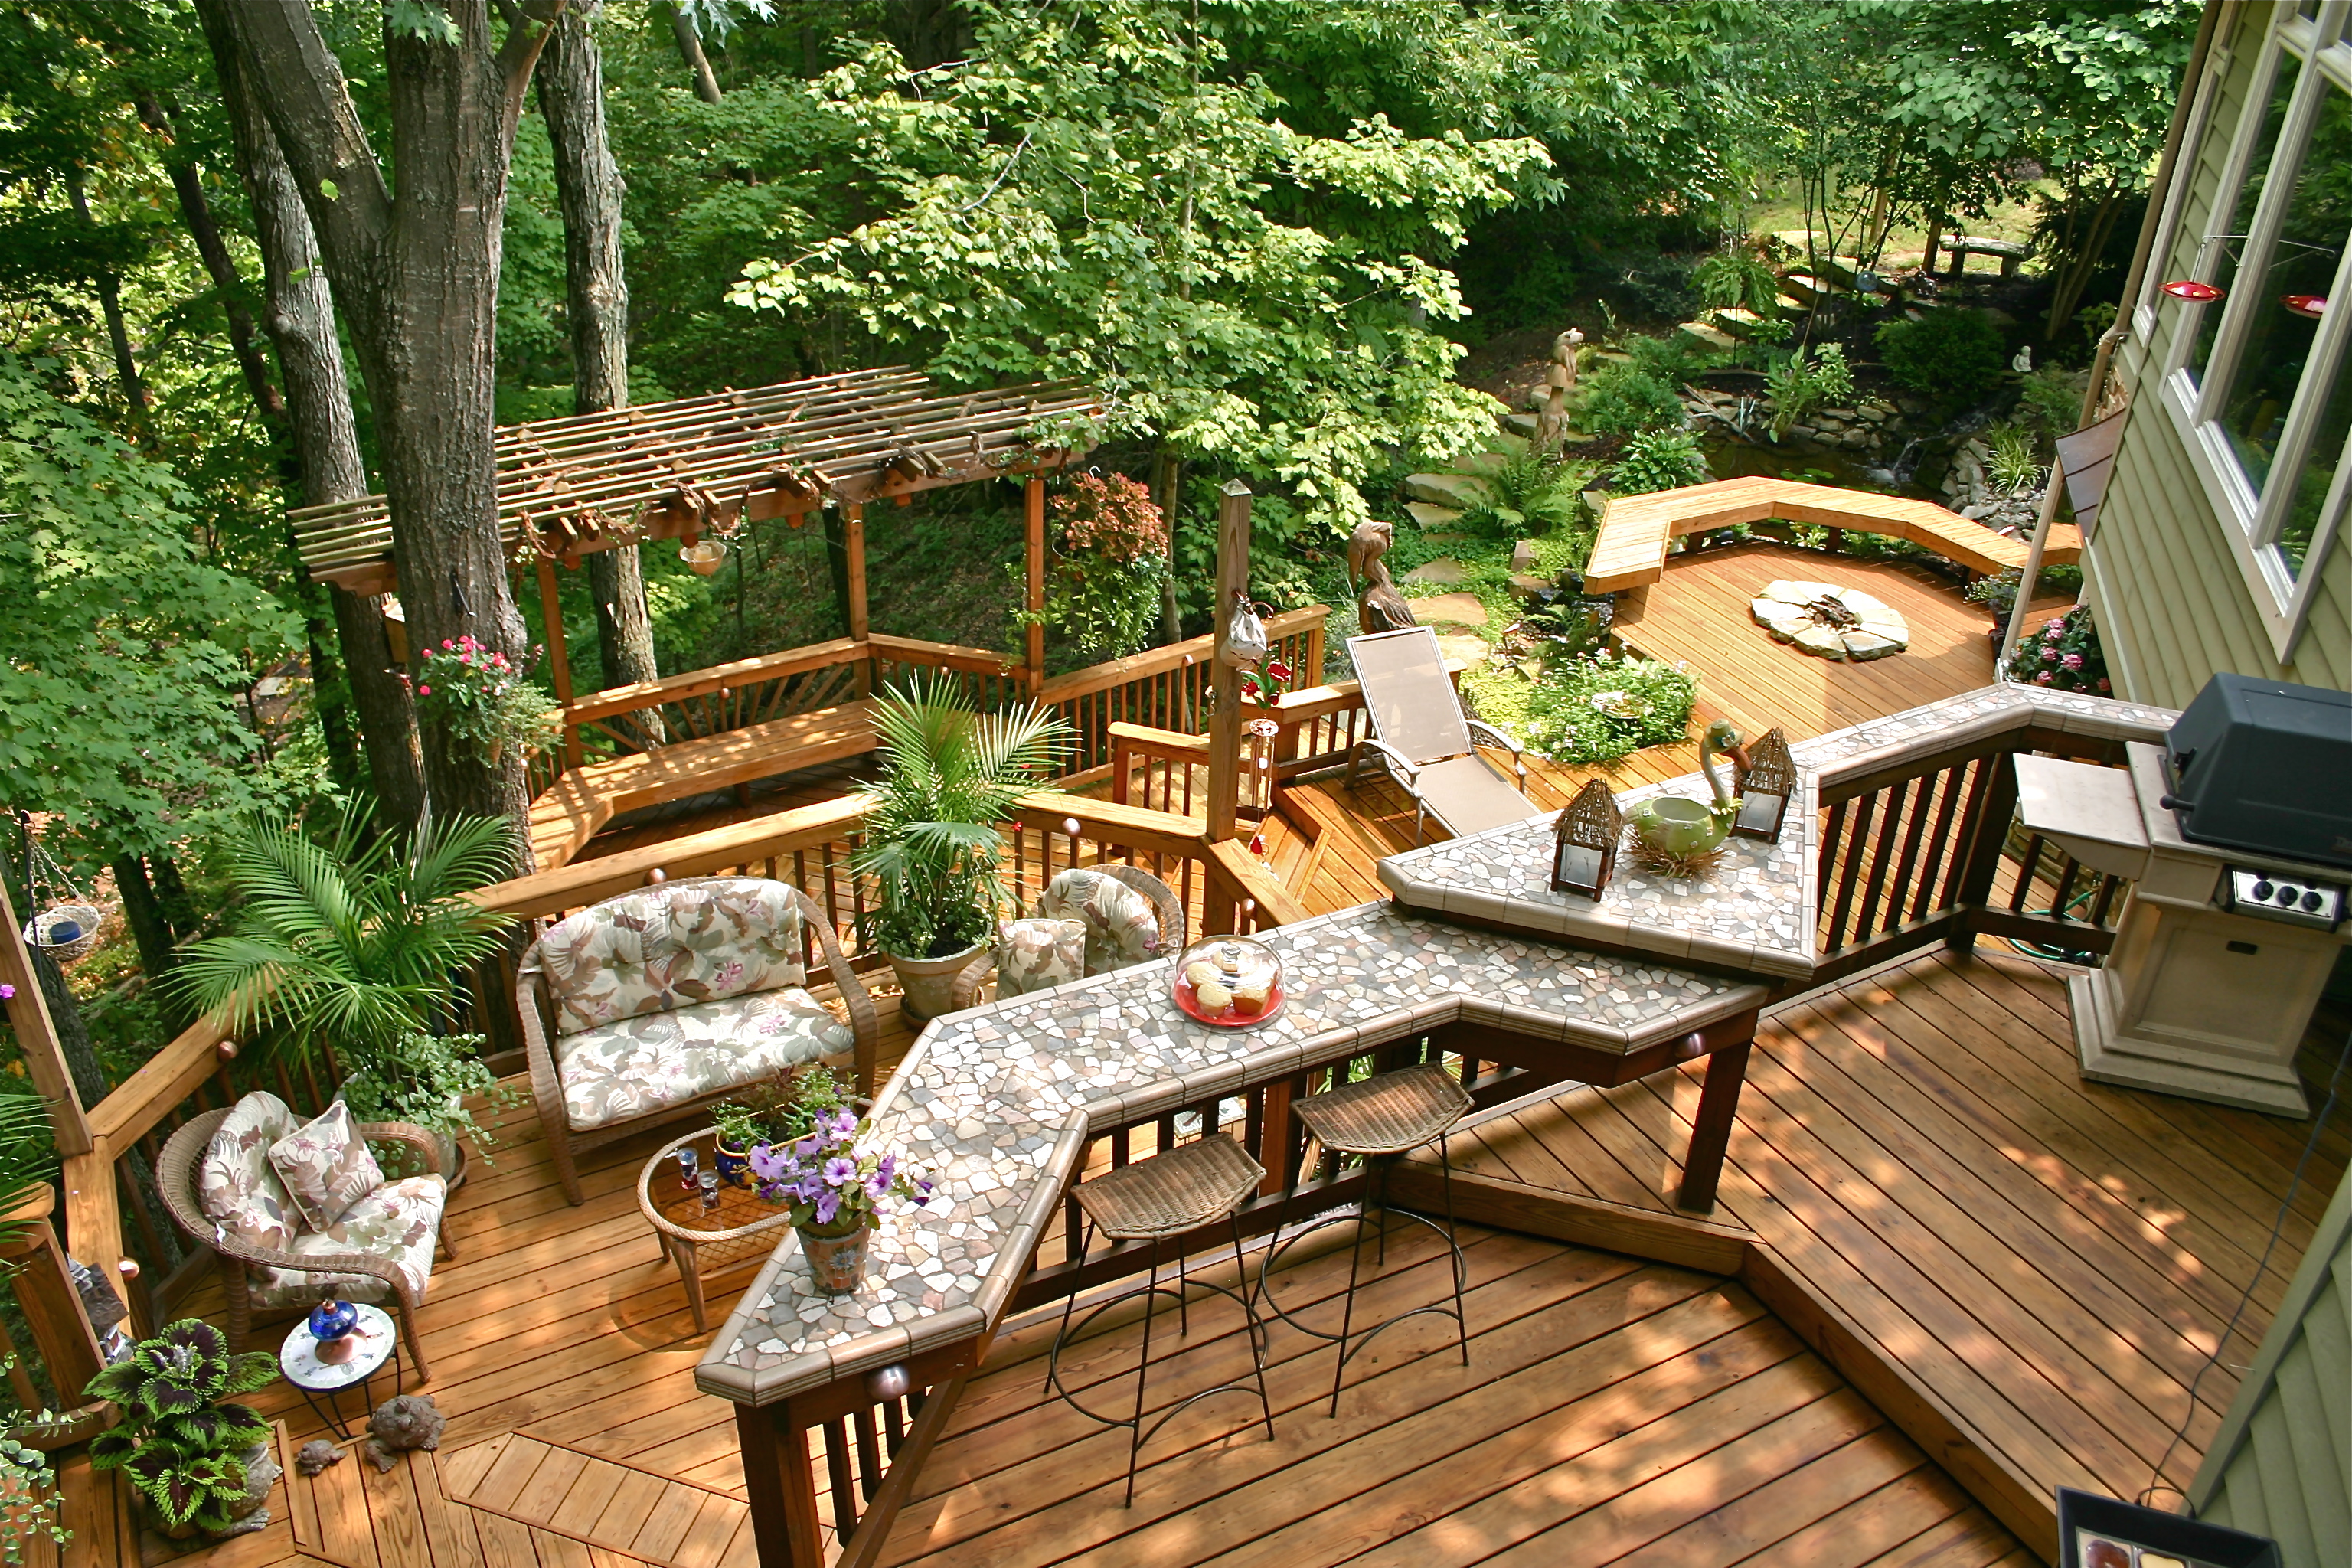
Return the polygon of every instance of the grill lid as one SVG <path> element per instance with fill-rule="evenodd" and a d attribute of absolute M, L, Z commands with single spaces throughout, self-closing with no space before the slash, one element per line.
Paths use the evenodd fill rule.
<path fill-rule="evenodd" d="M 2218 672 L 2182 713 L 2168 735 L 2167 771 L 2172 791 L 2163 800 L 2187 839 L 2287 859 L 2352 868 L 2352 693 Z"/>

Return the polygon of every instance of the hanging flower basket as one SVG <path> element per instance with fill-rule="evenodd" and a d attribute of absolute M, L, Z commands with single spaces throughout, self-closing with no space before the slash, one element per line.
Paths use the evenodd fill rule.
<path fill-rule="evenodd" d="M 88 903 L 69 902 L 54 905 L 36 914 L 23 931 L 26 942 L 42 949 L 55 963 L 65 966 L 86 957 L 96 948 L 104 912 Z"/>

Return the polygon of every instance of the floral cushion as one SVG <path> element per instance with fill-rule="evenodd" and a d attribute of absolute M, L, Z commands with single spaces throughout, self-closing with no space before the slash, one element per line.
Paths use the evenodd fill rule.
<path fill-rule="evenodd" d="M 622 1019 L 579 1032 L 557 1042 L 557 1065 L 569 1127 L 584 1131 L 772 1077 L 782 1069 L 850 1049 L 852 1030 L 803 988 L 786 988 L 741 995 Z"/>
<path fill-rule="evenodd" d="M 1160 956 L 1160 931 L 1156 910 L 1150 898 L 1115 878 L 1087 868 L 1072 868 L 1055 876 L 1040 899 L 1034 913 L 1043 918 L 1080 920 L 1087 926 L 1085 971 L 1089 977 L 1129 967 Z"/>
<path fill-rule="evenodd" d="M 357 1199 L 384 1184 L 383 1173 L 352 1121 L 346 1103 L 337 1100 L 322 1114 L 270 1146 L 268 1158 L 310 1230 L 322 1230 L 334 1224 Z"/>
<path fill-rule="evenodd" d="M 530 961 L 544 976 L 556 1012 L 556 1033 L 564 1037 L 630 1017 L 805 983 L 801 914 L 789 886 L 754 878 L 715 878 L 648 888 L 600 904 L 562 921 L 542 936 Z"/>
<path fill-rule="evenodd" d="M 241 1099 L 215 1131 L 197 1168 L 197 1197 L 204 1214 L 215 1222 L 222 1237 L 263 1249 L 281 1250 L 289 1247 L 302 1228 L 301 1215 L 268 1158 L 272 1146 L 294 1131 L 299 1122 L 290 1109 L 274 1094 L 257 1090 Z"/>
<path fill-rule="evenodd" d="M 1000 923 L 996 950 L 997 994 L 1001 999 L 1046 988 L 1084 977 L 1087 927 L 1080 921 L 1030 918 Z"/>
<path fill-rule="evenodd" d="M 396 1264 L 417 1299 L 423 1299 L 429 1279 L 447 1189 L 439 1174 L 427 1174 L 378 1186 L 353 1203 L 329 1227 L 299 1236 L 288 1249 L 298 1256 L 317 1257 L 362 1252 Z M 310 1272 L 266 1266 L 248 1271 L 248 1292 L 254 1306 L 264 1309 L 309 1307 L 329 1294 L 349 1300 L 388 1303 L 397 1298 L 388 1283 L 371 1275 Z"/>

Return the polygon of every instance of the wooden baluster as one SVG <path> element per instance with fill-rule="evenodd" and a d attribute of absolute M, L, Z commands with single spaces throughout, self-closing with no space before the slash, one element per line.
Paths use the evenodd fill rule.
<path fill-rule="evenodd" d="M 871 1406 L 860 1406 L 853 1414 L 862 1500 L 870 1501 L 880 1485 L 885 1470 L 878 1448 L 874 1412 Z"/>
<path fill-rule="evenodd" d="M 1909 821 L 1900 864 L 1893 881 L 1891 896 L 1881 929 L 1891 933 L 1903 923 L 1906 890 L 1913 886 L 1913 875 L 1916 867 L 1937 783 L 1937 775 L 1922 775 L 1914 782 L 1908 811 Z"/>
<path fill-rule="evenodd" d="M 1952 826 L 1960 798 L 1964 792 L 1968 763 L 1946 769 L 1938 777 L 1938 801 L 1927 861 L 1916 881 L 1909 918 L 1920 920 L 1931 906 L 1937 882 L 1937 867 L 1946 868 L 1948 879 L 1953 857 Z"/>
<path fill-rule="evenodd" d="M 1874 798 L 1884 800 L 1887 810 L 1878 836 L 1872 847 L 1870 870 L 1865 890 L 1856 915 L 1854 931 L 1857 941 L 1866 941 L 1876 926 L 1876 914 L 1890 868 L 1908 785 L 1907 782 L 1890 786 L 1876 793 Z"/>
<path fill-rule="evenodd" d="M 2107 919 L 2112 900 L 2126 879 L 2118 876 L 2107 875 L 2103 879 L 2090 915 L 2090 923 L 2096 928 L 2107 931 Z"/>
<path fill-rule="evenodd" d="M 2007 906 L 2011 912 L 2021 912 L 2032 885 L 2038 876 L 2045 842 L 2042 835 L 2034 834 L 2030 837 L 2020 869 L 2011 887 Z"/>
<path fill-rule="evenodd" d="M 1861 797 L 1855 804 L 1852 827 L 1843 858 L 1843 865 L 1824 951 L 1832 952 L 1846 945 L 1847 918 L 1870 843 L 1870 832 L 1877 800 L 1875 794 Z"/>
<path fill-rule="evenodd" d="M 829 1484 L 833 1500 L 836 1537 L 845 1536 L 855 1529 L 860 1506 L 850 1459 L 849 1440 L 845 1422 L 839 1416 L 826 1421 L 823 1427 Z"/>
<path fill-rule="evenodd" d="M 1954 862 L 1954 874 L 1948 879 L 1947 906 L 1983 907 L 1989 900 L 2001 858 L 2001 850 L 2016 805 L 2016 774 L 2005 752 L 1980 759 L 1961 831 L 1967 846 L 1964 855 Z M 1974 931 L 1964 924 L 1947 942 L 1955 952 L 1972 951 Z"/>

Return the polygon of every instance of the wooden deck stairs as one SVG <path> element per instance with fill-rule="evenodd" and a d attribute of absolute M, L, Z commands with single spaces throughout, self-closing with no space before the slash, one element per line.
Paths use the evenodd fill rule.
<path fill-rule="evenodd" d="M 549 870 L 568 863 L 607 822 L 628 811 L 714 792 L 869 752 L 878 746 L 867 700 L 860 700 L 572 768 L 531 804 L 529 830 L 539 870 Z"/>
<path fill-rule="evenodd" d="M 1753 475 L 1612 500 L 1606 509 L 1585 574 L 1586 591 L 1598 594 L 1643 586 L 1662 581 L 1672 539 L 1738 524 L 1772 520 L 1882 534 L 1912 542 L 1977 573 L 1992 574 L 2023 567 L 2027 542 L 1999 534 L 1932 502 Z M 2054 525 L 2044 558 L 2052 565 L 2080 559 L 2080 532 L 2070 524 Z"/>

